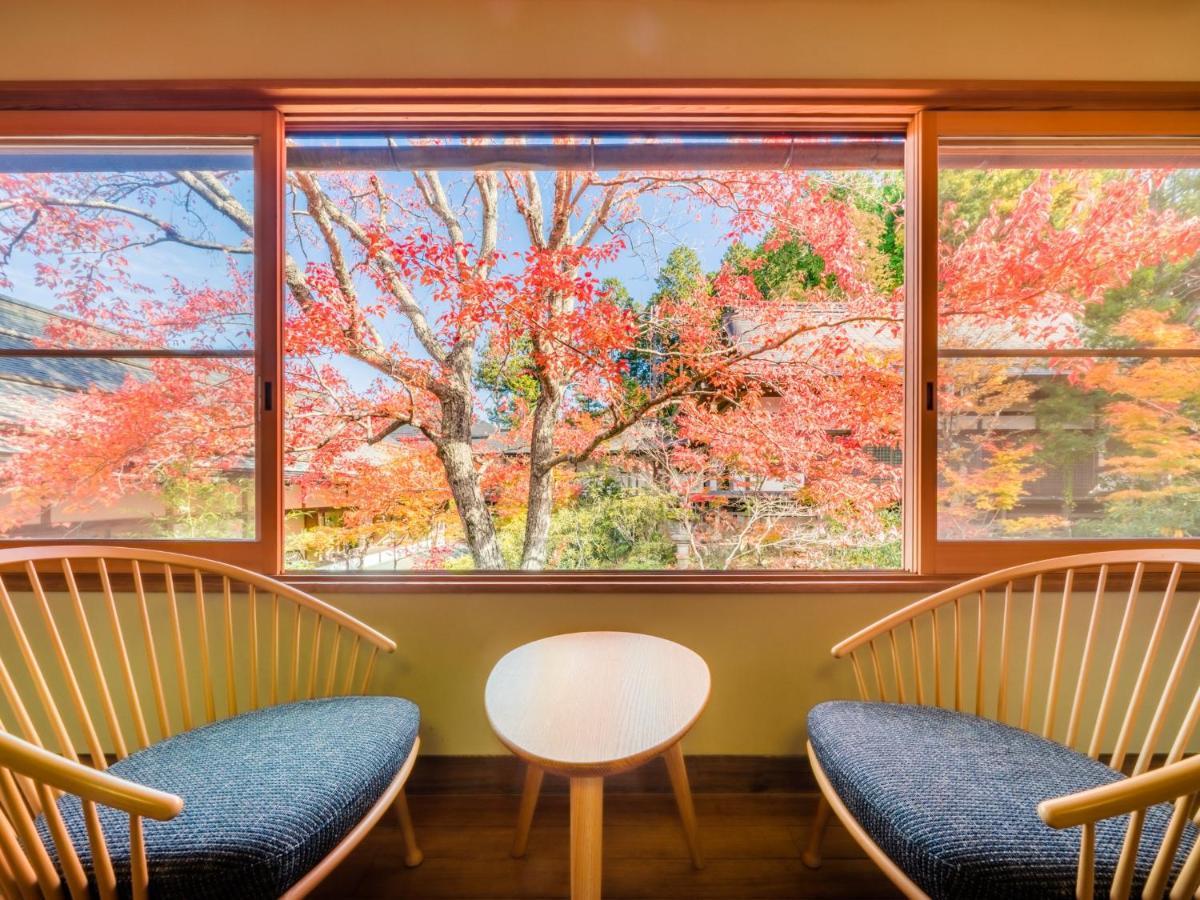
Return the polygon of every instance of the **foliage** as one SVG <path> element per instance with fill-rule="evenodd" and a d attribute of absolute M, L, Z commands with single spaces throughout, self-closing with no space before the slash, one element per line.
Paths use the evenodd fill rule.
<path fill-rule="evenodd" d="M 587 473 L 582 476 L 583 486 L 573 502 L 559 506 L 551 514 L 548 558 L 550 567 L 564 569 L 650 569 L 673 568 L 677 552 L 669 534 L 671 520 L 679 514 L 679 499 L 659 491 L 622 487 L 614 473 Z M 519 513 L 500 525 L 499 534 L 508 567 L 516 568 L 520 561 L 526 524 L 524 513 Z"/>
<path fill-rule="evenodd" d="M 335 510 L 324 523 L 289 537 L 289 558 L 299 564 L 362 565 L 382 548 L 411 566 L 586 568 L 898 565 L 903 398 L 901 181 L 895 174 L 806 172 L 552 172 L 292 172 L 288 175 L 293 228 L 286 261 L 287 478 L 302 507 Z M 953 169 L 941 173 L 939 344 L 951 348 L 1200 347 L 1196 176 L 1188 173 Z M 939 528 L 950 537 L 1034 536 L 1135 527 L 1150 535 L 1200 534 L 1200 375 L 1192 359 L 1009 359 L 943 359 L 939 384 Z M 54 297 L 61 310 L 40 340 L 82 348 L 246 345 L 254 308 L 248 187 L 235 172 L 0 174 L 0 288 L 12 260 L 24 260 L 36 289 Z M 167 505 L 164 533 L 193 535 L 240 527 L 231 487 L 254 459 L 254 374 L 248 359 L 155 359 L 114 385 L 31 403 L 6 437 L 17 450 L 0 464 L 9 528 L 53 506 L 61 510 L 153 492 Z M 727 250 L 715 271 L 705 271 L 698 249 L 678 241 L 664 255 L 651 296 L 636 298 L 617 274 L 621 262 L 670 232 L 663 209 L 716 219 Z M 148 279 L 137 252 L 168 243 L 205 258 L 208 277 Z M 1065 482 L 1056 509 L 1031 509 L 1031 489 L 1047 474 Z M 1102 457 L 1102 485 L 1084 493 L 1072 481 L 1077 463 Z"/>

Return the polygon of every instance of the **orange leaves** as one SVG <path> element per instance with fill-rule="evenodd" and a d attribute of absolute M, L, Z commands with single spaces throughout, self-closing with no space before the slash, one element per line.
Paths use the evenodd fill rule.
<path fill-rule="evenodd" d="M 165 482 L 178 479 L 209 483 L 231 470 L 252 471 L 254 446 L 253 377 L 248 360 L 158 359 L 132 367 L 124 382 L 109 391 L 95 387 L 49 404 L 39 399 L 29 402 L 26 431 L 6 438 L 19 449 L 0 466 L 0 484 L 16 505 L 5 521 L 11 528 L 49 505 L 60 504 L 68 515 L 128 494 L 156 490 Z"/>
<path fill-rule="evenodd" d="M 1195 348 L 1200 347 L 1200 334 L 1188 323 L 1170 321 L 1170 316 L 1167 310 L 1134 308 L 1125 313 L 1114 329 L 1114 333 L 1131 341 L 1134 346 L 1170 349 Z"/>
<path fill-rule="evenodd" d="M 939 244 L 939 317 L 943 329 L 1000 329 L 997 337 L 1046 344 L 1069 340 L 1062 327 L 1065 318 L 1081 316 L 1084 306 L 1101 301 L 1108 290 L 1127 284 L 1137 269 L 1184 260 L 1200 252 L 1200 225 L 1169 210 L 1157 210 L 1149 201 L 1156 176 L 1148 172 L 1134 172 L 1100 180 L 1087 170 L 1042 171 L 1032 185 L 1021 192 L 1011 210 L 998 204 L 971 232 L 950 227 L 951 238 Z M 942 213 L 953 218 L 952 203 Z"/>

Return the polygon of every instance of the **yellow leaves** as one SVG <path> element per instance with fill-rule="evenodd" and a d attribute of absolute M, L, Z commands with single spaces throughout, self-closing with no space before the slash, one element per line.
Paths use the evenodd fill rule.
<path fill-rule="evenodd" d="M 997 524 L 1002 534 L 1007 537 L 1014 537 L 1024 539 L 1041 535 L 1049 537 L 1067 532 L 1071 525 L 1071 521 L 1065 517 L 1053 514 L 1037 516 L 1022 516 L 1000 519 Z"/>
<path fill-rule="evenodd" d="M 942 482 L 941 502 L 956 507 L 971 507 L 981 512 L 1002 513 L 1014 509 L 1025 494 L 1025 485 L 1042 474 L 1028 462 L 1036 449 L 1029 446 L 993 447 L 986 449 L 983 464 L 968 465 L 970 451 L 963 446 L 950 453 L 943 453 L 940 462 L 940 474 Z"/>
<path fill-rule="evenodd" d="M 1165 310 L 1141 308 L 1134 308 L 1125 313 L 1114 329 L 1114 333 L 1130 339 L 1139 346 L 1145 347 L 1178 349 L 1200 347 L 1200 334 L 1189 324 L 1169 321 L 1170 313 Z"/>
<path fill-rule="evenodd" d="M 1039 476 L 1040 472 L 1029 467 L 1028 460 L 1034 451 L 1031 447 L 998 448 L 992 453 L 987 466 L 975 473 L 970 491 L 975 494 L 974 507 L 981 511 L 1007 511 L 1013 509 L 1024 494 L 1024 487 L 1027 482 Z"/>

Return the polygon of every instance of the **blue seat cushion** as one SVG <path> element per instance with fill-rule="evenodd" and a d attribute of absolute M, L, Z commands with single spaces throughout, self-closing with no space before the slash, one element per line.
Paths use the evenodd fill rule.
<path fill-rule="evenodd" d="M 181 733 L 112 764 L 111 774 L 182 796 L 185 810 L 169 822 L 143 821 L 152 898 L 263 898 L 279 896 L 321 861 L 381 797 L 410 753 L 419 729 L 419 709 L 401 698 L 354 696 L 303 701 L 254 711 Z M 128 816 L 100 806 L 101 819 L 123 897 L 130 894 L 130 861 Z M 79 800 L 66 796 L 58 804 L 73 841 L 88 871 L 91 859 Z M 44 841 L 48 838 L 45 822 L 38 822 Z"/>
<path fill-rule="evenodd" d="M 826 702 L 812 709 L 807 723 L 813 754 L 840 799 L 873 840 L 921 889 L 934 898 L 1074 898 L 1081 828 L 1055 830 L 1042 822 L 1035 809 L 1040 801 L 1119 780 L 1124 777 L 1098 761 L 1028 732 L 975 716 L 927 706 L 861 702 Z M 1096 897 L 1107 896 L 1128 823 L 1128 816 L 1099 823 L 1096 838 Z M 1134 877 L 1134 897 L 1147 877 L 1173 807 L 1162 804 L 1148 811 Z M 1196 828 L 1187 826 L 1176 866 L 1196 839 Z"/>

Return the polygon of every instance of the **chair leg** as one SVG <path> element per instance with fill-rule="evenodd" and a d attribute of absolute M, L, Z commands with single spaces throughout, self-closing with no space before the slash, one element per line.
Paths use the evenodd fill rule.
<path fill-rule="evenodd" d="M 533 812 L 537 809 L 538 795 L 542 789 L 542 770 L 531 763 L 525 767 L 525 787 L 521 789 L 521 807 L 517 814 L 517 830 L 513 837 L 513 844 L 510 853 L 514 858 L 519 859 L 525 855 L 525 849 L 529 844 L 529 830 L 533 825 Z"/>
<path fill-rule="evenodd" d="M 393 806 L 401 829 L 405 850 L 404 861 L 406 866 L 411 867 L 419 866 L 423 860 L 423 854 L 417 844 L 413 825 L 405 791 L 401 790 L 397 795 Z"/>
<path fill-rule="evenodd" d="M 821 849 L 824 833 L 832 811 L 829 803 L 823 793 L 819 799 L 813 824 L 808 843 L 802 855 L 802 861 L 808 867 L 814 869 L 819 868 L 822 863 Z"/>
<path fill-rule="evenodd" d="M 698 832 L 693 801 L 688 780 L 681 744 L 677 742 L 664 753 L 664 757 L 677 805 L 686 841 L 693 866 L 698 869 L 703 868 L 704 862 L 700 849 Z"/>

